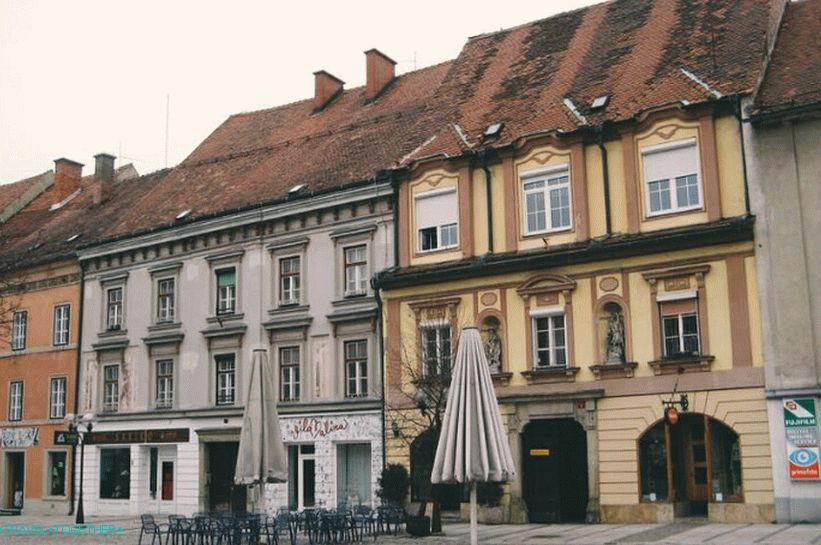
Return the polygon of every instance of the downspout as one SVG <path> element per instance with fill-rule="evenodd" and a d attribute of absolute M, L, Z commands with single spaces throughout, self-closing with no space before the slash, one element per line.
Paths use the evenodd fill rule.
<path fill-rule="evenodd" d="M 371 284 L 377 305 L 376 330 L 379 353 L 379 357 L 381 392 L 381 416 L 382 424 L 381 428 L 382 440 L 382 468 L 386 468 L 386 443 L 387 439 L 386 426 L 386 399 L 385 370 L 385 342 L 383 332 L 383 304 L 379 288 L 376 284 L 375 277 L 372 277 Z"/>
<path fill-rule="evenodd" d="M 85 281 L 84 276 L 85 271 L 83 262 L 79 262 L 80 266 L 80 293 L 78 309 L 78 337 L 74 384 L 74 395 L 73 411 L 76 416 L 79 410 L 79 387 L 82 356 L 83 314 Z M 68 516 L 74 514 L 75 494 L 77 484 L 76 457 L 76 445 L 72 445 L 72 450 L 71 454 L 72 462 L 72 482 Z M 78 484 L 82 487 L 82 482 Z"/>
<path fill-rule="evenodd" d="M 735 95 L 735 111 L 738 124 L 740 138 L 742 162 L 742 167 L 744 187 L 745 207 L 747 215 L 751 215 L 751 208 L 748 181 L 748 174 L 746 156 L 746 147 L 744 137 L 744 128 L 742 120 L 742 116 L 741 99 L 740 95 Z"/>
<path fill-rule="evenodd" d="M 400 252 L 399 245 L 400 241 L 399 232 L 399 221 L 400 217 L 399 210 L 399 182 L 395 174 L 395 171 L 390 171 L 386 174 L 389 178 L 392 191 L 391 200 L 391 206 L 393 214 L 393 242 L 394 258 L 393 266 L 399 266 L 400 262 Z"/>
<path fill-rule="evenodd" d="M 487 226 L 488 248 L 488 253 L 494 253 L 493 232 L 493 219 L 492 196 L 492 176 L 491 171 L 487 164 L 487 155 L 491 148 L 485 146 L 479 153 L 481 160 L 482 166 L 485 176 L 487 215 Z"/>
<path fill-rule="evenodd" d="M 601 156 L 603 176 L 603 185 L 606 227 L 606 235 L 610 236 L 612 233 L 611 216 L 610 193 L 609 173 L 608 164 L 608 156 L 606 148 L 603 141 L 604 127 L 604 123 L 595 126 L 598 141 L 597 143 L 600 150 Z"/>

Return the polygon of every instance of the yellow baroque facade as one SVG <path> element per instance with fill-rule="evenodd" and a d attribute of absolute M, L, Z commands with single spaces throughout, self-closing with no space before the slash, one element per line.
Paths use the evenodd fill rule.
<path fill-rule="evenodd" d="M 682 516 L 702 516 L 722 522 L 774 520 L 772 471 L 768 435 L 752 221 L 747 211 L 737 119 L 723 111 L 671 109 L 611 132 L 601 141 L 552 134 L 518 142 L 481 161 L 470 157 L 432 161 L 410 170 L 398 186 L 398 268 L 379 275 L 384 319 L 387 461 L 408 465 L 413 479 L 421 479 L 427 463 L 413 445 L 426 426 L 418 413 L 435 410 L 418 392 L 435 379 L 445 382 L 462 326 L 477 325 L 482 333 L 518 472 L 504 496 L 508 520 L 523 522 L 607 521 L 669 521 Z M 443 509 L 458 509 L 460 490 L 442 492 Z M 664 416 L 672 406 L 678 415 Z"/>

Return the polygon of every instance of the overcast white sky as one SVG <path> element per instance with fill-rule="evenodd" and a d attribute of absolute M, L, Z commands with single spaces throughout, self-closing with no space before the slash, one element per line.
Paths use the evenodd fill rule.
<path fill-rule="evenodd" d="M 514 26 L 589 4 L 597 0 L 527 1 L 414 0 L 407 2 L 360 0 L 325 1 L 95 0 L 0 0 L 0 184 L 15 181 L 52 169 L 54 158 L 66 157 L 86 164 L 85 174 L 93 172 L 93 155 L 103 151 L 118 156 L 118 164 L 133 161 L 142 175 L 165 166 L 166 101 L 169 96 L 168 166 L 179 163 L 214 129 L 232 113 L 262 109 L 310 97 L 313 93 L 313 72 L 323 68 L 346 82 L 346 89 L 365 83 L 365 50 L 376 47 L 398 62 L 398 73 L 426 66 L 456 57 L 467 37 Z"/>

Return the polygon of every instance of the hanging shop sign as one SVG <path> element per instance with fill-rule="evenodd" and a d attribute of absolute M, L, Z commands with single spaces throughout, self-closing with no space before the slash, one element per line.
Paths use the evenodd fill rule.
<path fill-rule="evenodd" d="M 819 454 L 819 437 L 817 413 L 814 398 L 783 399 L 783 409 L 786 439 L 787 459 L 790 480 L 821 480 L 821 458 Z"/>

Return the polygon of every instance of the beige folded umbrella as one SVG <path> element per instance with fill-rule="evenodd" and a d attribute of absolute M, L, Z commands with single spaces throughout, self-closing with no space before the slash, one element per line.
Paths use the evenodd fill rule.
<path fill-rule="evenodd" d="M 252 369 L 248 392 L 246 399 L 234 480 L 236 484 L 253 485 L 265 483 L 287 482 L 287 458 L 280 430 L 276 406 L 277 402 L 277 393 L 265 350 L 258 349 L 253 351 Z"/>
<path fill-rule="evenodd" d="M 479 331 L 474 327 L 465 327 L 463 331 L 459 343 L 440 436 L 435 456 L 431 478 L 432 483 L 451 482 L 470 483 L 471 517 L 471 543 L 475 545 L 478 540 L 477 527 L 476 482 L 500 482 L 509 480 L 515 473 L 513 459 L 501 419 L 489 369 Z"/>

